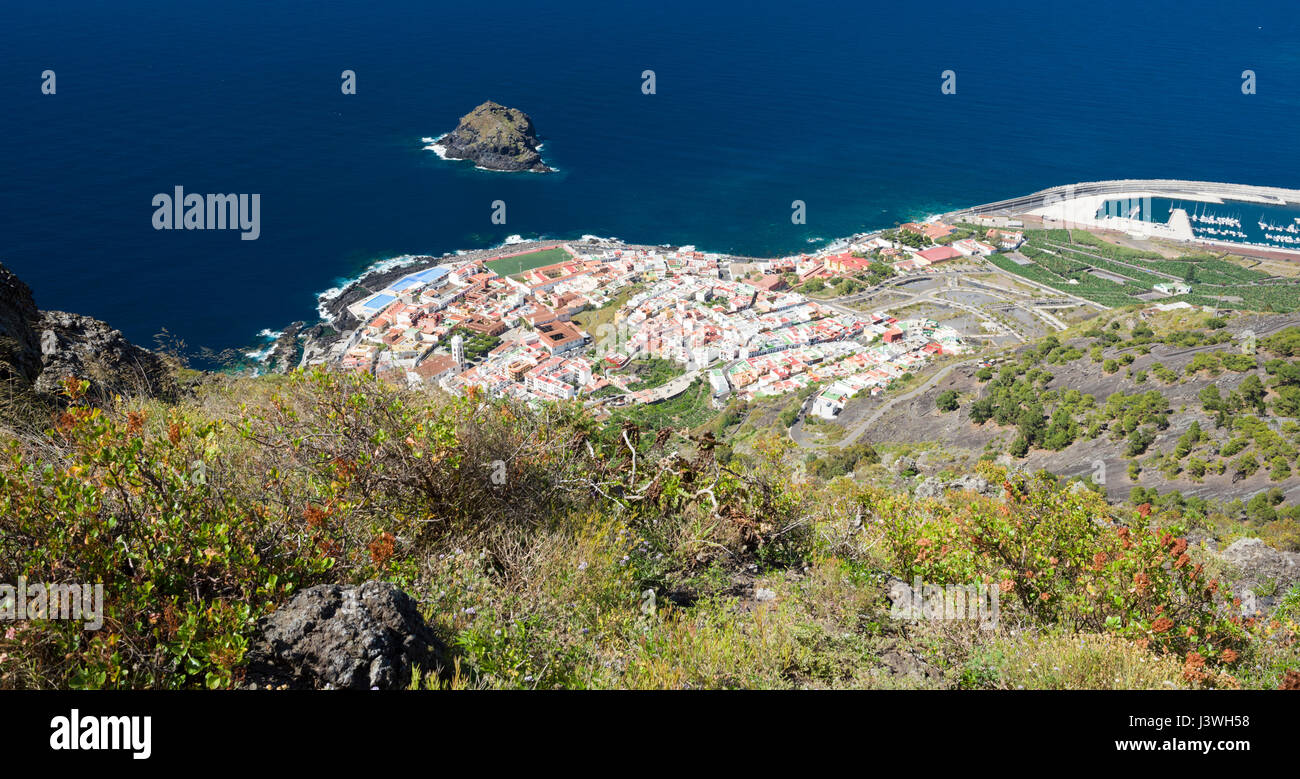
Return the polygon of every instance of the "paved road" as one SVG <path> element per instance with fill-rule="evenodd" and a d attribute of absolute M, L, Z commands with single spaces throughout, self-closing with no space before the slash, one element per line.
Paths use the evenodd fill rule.
<path fill-rule="evenodd" d="M 895 287 L 926 280 L 971 274 L 980 274 L 989 272 L 985 267 L 965 269 L 957 269 L 927 273 L 915 273 L 898 276 L 850 295 L 829 299 L 839 303 L 857 302 L 874 296 Z"/>
<path fill-rule="evenodd" d="M 1076 301 L 1080 306 L 1091 306 L 1099 310 L 1109 310 L 1107 306 L 1090 300 L 1073 295 L 1067 291 L 1055 288 L 1010 272 L 990 263 L 992 270 L 998 274 L 1012 281 L 1039 289 L 1049 294 L 1054 298 L 1063 297 Z"/>
<path fill-rule="evenodd" d="M 918 387 L 892 398 L 865 419 L 860 421 L 850 428 L 850 432 L 840 440 L 839 446 L 848 446 L 857 441 L 867 429 L 876 423 L 883 415 L 887 413 L 897 404 L 911 399 L 929 390 L 949 375 L 956 368 L 977 363 L 981 360 L 988 359 L 988 355 L 947 365 L 942 368 L 929 379 Z"/>
<path fill-rule="evenodd" d="M 897 404 L 915 397 L 927 391 L 945 378 L 954 370 L 963 366 L 976 364 L 982 360 L 989 359 L 996 355 L 981 355 L 981 356 L 944 366 L 929 379 L 919 386 L 892 398 L 866 418 L 846 429 L 850 431 L 835 444 L 842 447 L 852 445 L 872 425 Z M 802 417 L 790 431 L 790 436 L 801 448 L 813 448 L 818 445 L 808 441 L 802 430 L 803 422 Z"/>
<path fill-rule="evenodd" d="M 1002 334 L 1013 336 L 1023 343 L 1028 340 L 1024 334 L 1005 323 L 992 318 L 988 312 L 974 306 L 956 301 L 944 296 L 944 292 L 961 291 L 962 287 L 954 283 L 955 277 L 948 277 L 949 286 L 916 293 L 897 293 L 904 295 L 904 299 L 889 307 L 897 310 L 908 306 L 928 303 L 943 307 L 955 308 L 974 315 L 984 321 L 992 321 Z M 1064 325 L 1056 327 L 1059 322 L 1055 317 L 1039 312 L 1004 295 L 991 291 L 988 286 L 976 284 L 977 290 L 983 294 L 1008 302 L 1012 306 L 1021 308 L 1031 315 L 1037 314 L 1055 328 L 1061 330 L 1065 329 Z M 861 315 L 861 311 L 844 306 L 841 302 L 851 297 L 824 301 L 829 306 L 843 313 Z"/>
<path fill-rule="evenodd" d="M 701 370 L 693 370 L 673 379 L 658 387 L 651 390 L 646 390 L 641 403 L 650 403 L 657 402 L 671 398 L 685 391 L 700 374 Z M 623 397 L 631 397 L 640 393 L 634 392 Z"/>

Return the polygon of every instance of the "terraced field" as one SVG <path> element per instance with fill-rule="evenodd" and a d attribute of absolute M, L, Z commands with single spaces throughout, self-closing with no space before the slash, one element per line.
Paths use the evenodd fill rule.
<path fill-rule="evenodd" d="M 1022 265 L 1003 255 L 996 255 L 989 260 L 1002 269 L 1110 307 L 1141 304 L 1140 296 L 1150 293 L 1157 284 L 1187 284 L 1191 289 L 1190 293 L 1162 299 L 1166 302 L 1181 301 L 1227 309 L 1269 311 L 1283 313 L 1300 310 L 1300 280 L 1273 276 L 1237 265 L 1218 255 L 1192 252 L 1177 259 L 1168 259 L 1156 253 L 1112 245 L 1084 231 L 1042 230 L 1026 232 L 1027 242 L 1019 251 L 1033 263 Z"/>

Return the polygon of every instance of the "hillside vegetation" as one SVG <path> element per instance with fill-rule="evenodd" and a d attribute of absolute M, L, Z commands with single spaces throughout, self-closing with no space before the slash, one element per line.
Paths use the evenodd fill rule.
<path fill-rule="evenodd" d="M 995 489 L 927 499 L 839 476 L 833 464 L 804 473 L 787 437 L 759 431 L 721 464 L 714 435 L 622 417 L 600 423 L 575 403 L 530 409 L 504 401 L 417 393 L 363 376 L 301 372 L 253 379 L 212 377 L 179 401 L 129 399 L 91 405 L 73 380 L 61 409 L 37 427 L 12 422 L 0 437 L 0 581 L 102 582 L 106 617 L 102 631 L 49 621 L 20 622 L 0 637 L 0 687 L 227 687 L 239 685 L 255 621 L 305 586 L 383 579 L 408 591 L 452 651 L 451 668 L 426 670 L 421 687 L 547 688 L 911 687 L 1020 688 L 1276 687 L 1300 663 L 1294 639 L 1300 599 L 1293 590 L 1270 615 L 1241 615 L 1230 567 L 1189 541 L 1179 506 L 1112 506 L 1091 491 L 1067 488 L 1048 475 L 1011 474 L 986 462 L 979 470 Z M 1000 616 L 993 630 L 967 620 L 904 620 L 891 617 L 890 584 L 918 578 L 930 584 L 986 585 L 1000 592 Z M 866 464 L 875 456 L 863 448 L 848 459 Z"/>
<path fill-rule="evenodd" d="M 1177 508 L 1188 520 L 1233 541 L 1233 533 L 1251 530 L 1283 549 L 1300 550 L 1300 449 L 1300 329 L 1290 315 L 1214 314 L 1194 309 L 1167 311 L 1117 309 L 979 364 L 963 365 L 913 399 L 901 403 L 868 430 L 872 442 L 886 457 L 893 448 L 927 446 L 930 472 L 947 467 L 969 469 L 981 457 L 1018 469 L 1046 469 L 1105 491 L 1111 501 L 1150 502 Z"/>

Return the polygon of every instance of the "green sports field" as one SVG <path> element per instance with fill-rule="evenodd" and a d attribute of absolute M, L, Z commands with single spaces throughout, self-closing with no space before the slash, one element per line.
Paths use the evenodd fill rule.
<path fill-rule="evenodd" d="M 571 255 L 562 248 L 553 248 L 490 261 L 485 265 L 500 276 L 512 276 L 534 268 L 555 264 L 572 259 Z"/>

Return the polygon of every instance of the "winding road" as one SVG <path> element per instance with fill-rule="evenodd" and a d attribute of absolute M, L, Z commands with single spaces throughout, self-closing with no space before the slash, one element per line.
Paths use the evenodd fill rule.
<path fill-rule="evenodd" d="M 857 441 L 867 429 L 874 424 L 897 404 L 915 397 L 929 390 L 959 367 L 976 364 L 981 361 L 989 359 L 991 355 L 981 356 L 946 365 L 919 386 L 891 398 L 867 417 L 847 428 L 850 432 L 837 442 L 837 446 L 848 446 Z M 821 445 L 808 441 L 803 430 L 805 405 L 799 418 L 789 431 L 790 438 L 801 448 L 815 448 Z"/>

